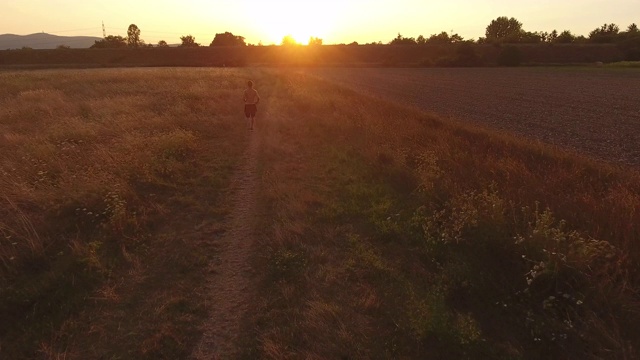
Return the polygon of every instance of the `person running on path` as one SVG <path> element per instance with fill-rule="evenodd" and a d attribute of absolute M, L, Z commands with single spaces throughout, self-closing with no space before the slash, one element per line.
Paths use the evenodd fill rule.
<path fill-rule="evenodd" d="M 257 110 L 257 105 L 260 100 L 258 93 L 253 87 L 253 83 L 251 80 L 247 82 L 248 88 L 244 90 L 244 94 L 245 110 L 244 108 L 245 115 L 248 120 L 250 119 L 250 128 L 252 131 L 254 127 L 255 117 Z"/>

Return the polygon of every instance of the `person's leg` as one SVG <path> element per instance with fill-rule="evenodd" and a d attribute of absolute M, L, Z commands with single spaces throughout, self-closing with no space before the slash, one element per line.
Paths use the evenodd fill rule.
<path fill-rule="evenodd" d="M 257 110 L 257 106 L 255 104 L 252 108 L 251 115 L 251 129 L 253 130 L 255 122 L 255 118 Z"/>
<path fill-rule="evenodd" d="M 245 114 L 247 127 L 249 127 L 251 122 L 251 114 L 250 110 L 246 104 L 245 107 L 244 112 Z"/>

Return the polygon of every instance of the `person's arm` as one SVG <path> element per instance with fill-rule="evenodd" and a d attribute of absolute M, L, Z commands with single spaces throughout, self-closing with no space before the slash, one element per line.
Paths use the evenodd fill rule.
<path fill-rule="evenodd" d="M 247 93 L 246 89 L 243 93 L 243 100 L 246 104 L 247 100 Z"/>
<path fill-rule="evenodd" d="M 260 101 L 260 98 L 257 91 L 255 93 L 256 97 L 257 101 L 256 99 L 256 103 L 257 105 Z"/>

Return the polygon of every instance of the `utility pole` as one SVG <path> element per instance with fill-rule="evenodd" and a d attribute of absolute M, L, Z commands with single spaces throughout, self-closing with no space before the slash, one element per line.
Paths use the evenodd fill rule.
<path fill-rule="evenodd" d="M 103 38 L 106 39 L 106 32 L 105 28 L 104 21 L 102 21 L 102 26 Z"/>

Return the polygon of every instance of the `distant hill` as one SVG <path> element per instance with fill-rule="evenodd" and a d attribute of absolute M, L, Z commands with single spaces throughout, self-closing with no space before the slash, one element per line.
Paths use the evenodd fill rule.
<path fill-rule="evenodd" d="M 26 35 L 2 34 L 0 36 L 0 50 L 13 49 L 19 49 L 25 47 L 29 47 L 35 49 L 54 49 L 60 45 L 65 45 L 74 48 L 88 48 L 95 43 L 96 40 L 102 39 L 101 37 L 81 36 L 61 36 L 44 33 L 38 33 L 34 34 Z"/>

